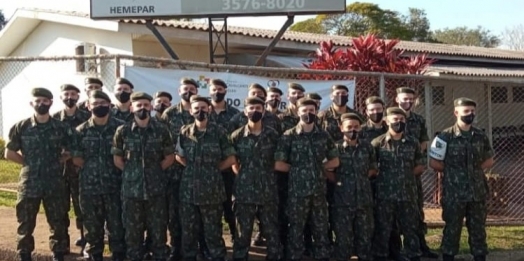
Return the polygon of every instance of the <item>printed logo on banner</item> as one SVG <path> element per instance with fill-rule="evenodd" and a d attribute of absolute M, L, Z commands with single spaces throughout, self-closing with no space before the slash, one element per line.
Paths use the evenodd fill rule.
<path fill-rule="evenodd" d="M 200 75 L 197 81 L 199 85 L 199 88 L 202 89 L 207 89 L 209 87 L 211 78 L 206 77 L 205 75 Z"/>

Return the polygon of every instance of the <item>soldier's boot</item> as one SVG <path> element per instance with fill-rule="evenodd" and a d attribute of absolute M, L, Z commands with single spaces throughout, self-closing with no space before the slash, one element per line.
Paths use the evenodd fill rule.
<path fill-rule="evenodd" d="M 152 241 L 152 239 L 150 235 L 146 232 L 146 237 L 143 243 L 142 247 L 144 255 L 143 259 L 146 260 L 153 260 L 153 258 L 150 249 Z"/>
<path fill-rule="evenodd" d="M 84 231 L 82 227 L 80 230 L 80 238 L 78 238 L 75 242 L 75 246 L 82 247 L 84 247 L 86 243 L 86 241 L 84 237 Z"/>
<path fill-rule="evenodd" d="M 32 261 L 31 253 L 21 253 L 23 254 L 19 254 L 19 260 L 22 261 Z"/>
<path fill-rule="evenodd" d="M 256 235 L 254 240 L 253 241 L 253 245 L 256 246 L 265 246 L 266 243 L 261 232 L 258 232 Z"/>
<path fill-rule="evenodd" d="M 179 261 L 183 260 L 183 257 L 179 249 L 175 249 L 172 251 L 171 252 L 169 256 L 168 261 Z"/>
<path fill-rule="evenodd" d="M 449 255 L 443 254 L 443 259 L 441 260 L 446 261 L 455 261 L 455 259 L 454 255 Z"/>
<path fill-rule="evenodd" d="M 432 251 L 427 244 L 425 240 L 426 239 L 422 239 L 420 243 L 421 245 L 420 250 L 421 248 L 422 256 L 423 257 L 433 259 L 437 259 L 439 258 L 439 254 L 436 254 L 438 253 Z"/>
<path fill-rule="evenodd" d="M 211 255 L 204 238 L 201 238 L 199 243 L 199 247 L 201 255 L 202 255 L 203 259 L 208 260 L 212 260 L 212 259 Z"/>
<path fill-rule="evenodd" d="M 474 261 L 486 261 L 486 257 L 485 255 L 482 255 L 478 256 L 474 256 Z"/>
<path fill-rule="evenodd" d="M 230 233 L 231 237 L 231 244 L 234 244 L 234 242 L 236 234 L 236 228 L 234 224 L 229 224 Z"/>
<path fill-rule="evenodd" d="M 64 253 L 58 252 L 54 252 L 53 255 L 53 261 L 64 261 Z"/>
<path fill-rule="evenodd" d="M 410 261 L 410 259 L 404 256 L 400 253 L 394 253 L 390 255 L 389 259 L 396 261 Z"/>
<path fill-rule="evenodd" d="M 124 261 L 125 259 L 125 253 L 119 252 L 114 252 L 112 255 L 112 261 Z"/>
<path fill-rule="evenodd" d="M 304 243 L 304 255 L 308 257 L 312 257 L 313 255 L 313 251 L 312 253 L 313 247 L 312 238 L 309 236 L 305 236 Z"/>
<path fill-rule="evenodd" d="M 93 261 L 103 261 L 103 253 L 98 253 L 100 254 L 95 254 L 91 255 L 90 260 Z"/>

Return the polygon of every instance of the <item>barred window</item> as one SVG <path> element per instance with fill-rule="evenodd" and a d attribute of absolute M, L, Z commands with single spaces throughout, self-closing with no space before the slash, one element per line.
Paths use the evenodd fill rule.
<path fill-rule="evenodd" d="M 524 86 L 514 86 L 512 89 L 513 102 L 516 103 L 524 103 Z"/>
<path fill-rule="evenodd" d="M 445 87 L 443 86 L 435 86 L 433 87 L 432 88 L 432 101 L 433 105 L 445 105 Z"/>
<path fill-rule="evenodd" d="M 508 103 L 508 91 L 506 87 L 502 86 L 498 86 L 496 87 L 492 87 L 491 90 L 491 102 L 494 103 Z"/>

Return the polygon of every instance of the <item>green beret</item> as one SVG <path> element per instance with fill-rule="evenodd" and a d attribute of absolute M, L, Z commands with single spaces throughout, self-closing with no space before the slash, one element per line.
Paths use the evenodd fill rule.
<path fill-rule="evenodd" d="M 336 90 L 346 90 L 344 91 L 349 92 L 349 90 L 347 86 L 343 85 L 333 85 L 332 88 L 332 92 Z"/>
<path fill-rule="evenodd" d="M 465 97 L 461 97 L 454 100 L 454 107 L 465 106 L 472 106 L 476 107 L 477 103 L 473 100 Z"/>
<path fill-rule="evenodd" d="M 31 94 L 34 97 L 42 97 L 50 99 L 53 99 L 53 94 L 48 89 L 40 87 L 37 87 L 32 89 Z"/>
<path fill-rule="evenodd" d="M 365 103 L 366 105 L 379 103 L 383 105 L 384 107 L 385 103 L 384 102 L 380 97 L 376 96 L 370 96 L 372 97 L 368 97 L 365 101 Z"/>
<path fill-rule="evenodd" d="M 65 84 L 61 85 L 60 89 L 62 92 L 65 91 L 77 91 L 75 92 L 80 93 L 80 89 L 79 89 L 75 86 L 71 84 Z"/>
<path fill-rule="evenodd" d="M 98 85 L 103 86 L 103 82 L 100 79 L 92 77 L 87 77 L 89 78 L 85 78 L 84 83 L 85 85 L 92 84 L 100 84 Z"/>
<path fill-rule="evenodd" d="M 257 104 L 265 106 L 265 101 L 258 97 L 248 97 L 247 99 L 246 97 L 244 104 L 245 106 L 250 105 L 257 105 Z"/>
<path fill-rule="evenodd" d="M 208 98 L 202 96 L 196 95 L 192 95 L 190 99 L 190 103 L 200 102 L 204 102 L 208 104 L 206 105 L 211 105 L 211 103 Z"/>
<path fill-rule="evenodd" d="M 398 107 L 390 107 L 386 109 L 387 116 L 394 115 L 401 115 L 405 117 L 407 116 L 405 112 L 405 111 Z"/>
<path fill-rule="evenodd" d="M 400 87 L 396 89 L 397 94 L 405 93 L 410 94 L 415 94 L 415 90 L 409 87 Z"/>
<path fill-rule="evenodd" d="M 317 93 L 308 93 L 304 96 L 306 97 L 314 100 L 322 100 L 322 97 Z"/>
<path fill-rule="evenodd" d="M 193 79 L 188 77 L 185 77 L 180 80 L 180 85 L 192 85 L 196 87 L 197 88 L 199 88 L 199 86 L 198 82 Z"/>
<path fill-rule="evenodd" d="M 267 97 L 267 93 L 265 89 L 260 84 L 256 83 L 252 83 L 249 87 L 248 89 L 250 90 L 252 89 L 256 89 L 261 90 L 264 94 L 265 97 Z"/>
<path fill-rule="evenodd" d="M 305 88 L 300 84 L 292 82 L 288 83 L 288 88 L 291 89 L 298 90 L 302 92 L 305 92 Z"/>
<path fill-rule="evenodd" d="M 219 79 L 213 79 L 210 81 L 211 85 L 220 86 L 221 86 L 227 89 L 227 85 L 223 80 Z"/>
<path fill-rule="evenodd" d="M 267 90 L 267 92 L 270 92 L 277 93 L 282 96 L 283 94 L 282 90 L 278 89 L 280 88 L 274 87 L 269 87 Z"/>
<path fill-rule="evenodd" d="M 116 84 L 124 84 L 128 85 L 131 89 L 134 89 L 134 85 L 128 80 L 124 78 L 119 78 L 116 80 Z"/>
<path fill-rule="evenodd" d="M 165 97 L 169 99 L 169 101 L 172 101 L 172 95 L 170 93 L 163 91 L 159 91 L 155 93 L 154 97 L 157 98 L 161 97 Z"/>
<path fill-rule="evenodd" d="M 131 101 L 133 102 L 141 100 L 147 100 L 151 102 L 153 99 L 150 95 L 144 92 L 133 92 L 131 95 Z"/>
<path fill-rule="evenodd" d="M 342 122 L 346 120 L 357 120 L 361 125 L 363 121 L 360 116 L 354 113 L 345 113 L 340 116 L 341 122 Z"/>
<path fill-rule="evenodd" d="M 296 106 L 299 107 L 304 106 L 311 105 L 316 107 L 317 105 L 316 101 L 312 99 L 308 98 L 300 98 L 297 102 Z"/>
<path fill-rule="evenodd" d="M 90 92 L 90 98 L 101 99 L 102 99 L 108 102 L 111 102 L 111 100 L 109 96 L 104 92 L 99 90 L 95 90 Z"/>

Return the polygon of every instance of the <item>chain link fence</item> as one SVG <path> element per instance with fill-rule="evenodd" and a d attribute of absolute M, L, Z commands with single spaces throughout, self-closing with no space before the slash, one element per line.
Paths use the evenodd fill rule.
<path fill-rule="evenodd" d="M 487 180 L 490 191 L 488 222 L 493 225 L 524 224 L 524 205 L 523 194 L 520 189 L 524 186 L 524 178 L 520 171 L 524 168 L 524 154 L 521 149 L 524 144 L 524 118 L 520 114 L 524 105 L 524 78 L 520 81 L 512 79 L 505 80 L 474 77 L 406 75 L 340 71 L 314 71 L 296 68 L 267 68 L 217 64 L 213 64 L 146 57 L 118 55 L 96 56 L 42 57 L 24 58 L 10 57 L 0 58 L 0 97 L 1 129 L 4 137 L 11 126 L 3 126 L 3 122 L 12 122 L 33 113 L 30 108 L 23 109 L 19 104 L 25 104 L 27 99 L 26 86 L 43 86 L 52 89 L 54 95 L 59 96 L 59 86 L 64 83 L 71 83 L 83 89 L 85 77 L 98 77 L 103 81 L 106 92 L 112 93 L 115 80 L 122 75 L 126 67 L 134 66 L 163 69 L 206 71 L 217 71 L 279 79 L 355 80 L 356 86 L 355 101 L 354 108 L 365 114 L 364 101 L 367 97 L 374 95 L 384 98 L 389 106 L 395 106 L 395 88 L 402 86 L 408 86 L 415 89 L 418 97 L 414 111 L 426 119 L 430 141 L 442 130 L 453 125 L 455 121 L 453 113 L 453 100 L 459 97 L 470 97 L 478 103 L 475 125 L 487 132 L 496 154 L 494 167 L 486 172 Z M 440 174 L 429 169 L 423 174 L 426 220 L 429 225 L 442 225 L 440 202 L 441 197 Z M 173 79 L 173 87 L 171 91 L 175 94 L 178 79 Z M 16 113 L 9 112 L 14 108 Z"/>

